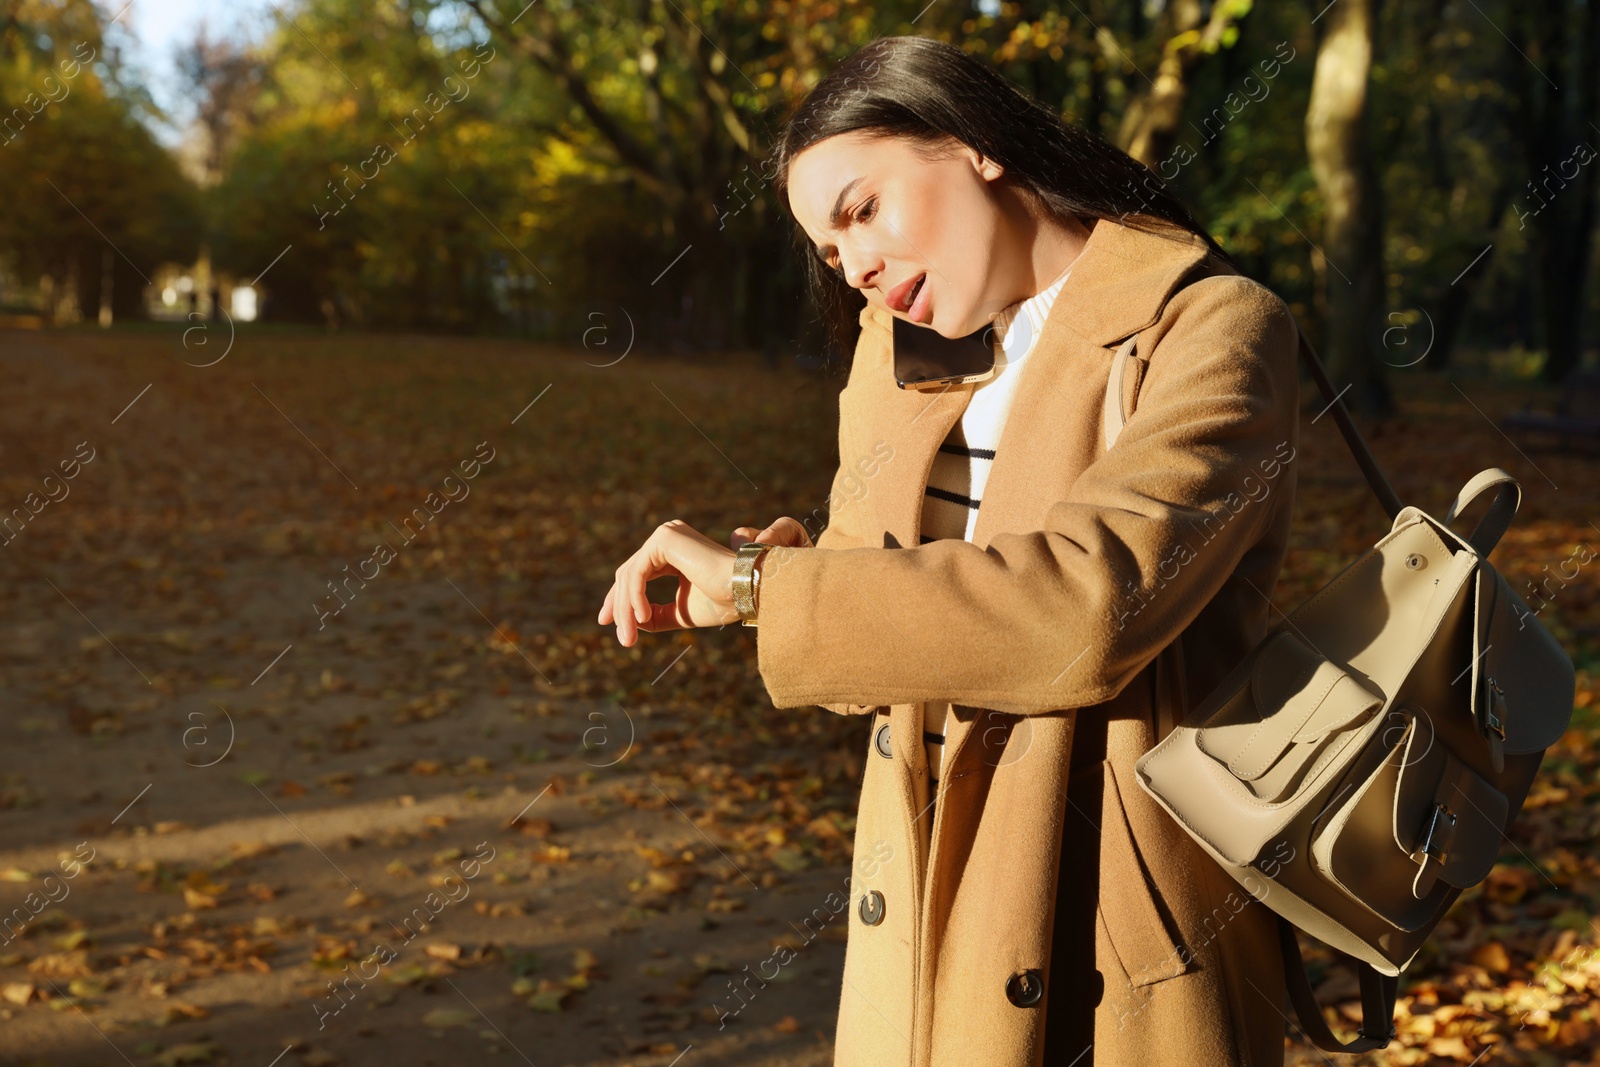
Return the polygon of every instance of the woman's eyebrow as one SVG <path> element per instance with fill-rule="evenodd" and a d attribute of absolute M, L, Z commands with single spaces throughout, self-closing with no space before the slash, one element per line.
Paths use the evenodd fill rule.
<path fill-rule="evenodd" d="M 864 180 L 864 176 L 858 176 L 846 184 L 839 192 L 829 215 L 828 223 L 830 228 L 835 229 L 839 228 L 845 199 L 854 187 Z M 830 255 L 838 250 L 834 244 L 826 244 L 818 247 L 818 256 L 826 263 Z"/>

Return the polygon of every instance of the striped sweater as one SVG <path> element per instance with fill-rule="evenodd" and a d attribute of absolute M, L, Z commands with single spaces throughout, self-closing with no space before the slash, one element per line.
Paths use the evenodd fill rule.
<path fill-rule="evenodd" d="M 984 490 L 1008 410 L 1027 356 L 1034 350 L 1051 305 L 1071 270 L 1066 270 L 1042 292 L 1006 308 L 994 322 L 997 339 L 994 375 L 975 386 L 967 406 L 938 450 L 931 468 L 921 511 L 921 543 L 948 538 L 971 540 Z M 936 798 L 943 767 L 944 732 L 950 708 L 949 703 L 928 703 L 926 707 L 923 734 L 930 775 L 930 796 Z"/>

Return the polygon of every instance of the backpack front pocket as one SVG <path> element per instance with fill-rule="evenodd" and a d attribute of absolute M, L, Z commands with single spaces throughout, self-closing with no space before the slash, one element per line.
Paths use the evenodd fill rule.
<path fill-rule="evenodd" d="M 1382 758 L 1375 768 L 1357 766 L 1319 817 L 1311 841 L 1311 861 L 1316 870 L 1349 896 L 1401 931 L 1415 931 L 1429 923 L 1457 890 L 1481 883 L 1495 862 L 1508 810 L 1508 798 L 1448 750 L 1435 736 L 1427 713 L 1397 707 L 1390 715 L 1380 743 L 1371 747 Z"/>

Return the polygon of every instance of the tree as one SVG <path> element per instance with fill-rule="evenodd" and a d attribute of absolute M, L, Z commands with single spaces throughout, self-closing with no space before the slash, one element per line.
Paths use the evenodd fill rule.
<path fill-rule="evenodd" d="M 1527 62 L 1516 67 L 1520 77 L 1517 110 L 1528 180 L 1513 205 L 1520 226 L 1532 230 L 1532 249 L 1537 265 L 1540 330 L 1547 356 L 1541 372 L 1546 381 L 1558 384 L 1578 363 L 1582 352 L 1581 329 L 1594 226 L 1600 126 L 1600 12 L 1594 2 L 1536 0 L 1511 10 L 1514 39 Z"/>
<path fill-rule="evenodd" d="M 1154 168 L 1171 153 L 1188 94 L 1191 75 L 1202 59 L 1236 43 L 1240 22 L 1251 9 L 1253 0 L 1224 0 L 1213 4 L 1207 17 L 1199 0 L 1173 0 L 1162 14 L 1164 37 L 1158 71 L 1146 90 L 1134 97 L 1124 113 L 1118 143 L 1133 157 Z"/>
<path fill-rule="evenodd" d="M 1323 238 L 1327 269 L 1323 278 L 1327 309 L 1326 342 L 1322 354 L 1332 385 L 1351 390 L 1345 404 L 1357 414 L 1380 418 L 1394 413 L 1394 403 L 1370 342 L 1374 330 L 1381 328 L 1386 305 L 1381 190 L 1369 148 L 1367 125 L 1369 79 L 1373 61 L 1375 0 L 1342 0 L 1324 9 L 1325 26 L 1317 57 L 1305 128 L 1309 160 L 1326 208 Z"/>
<path fill-rule="evenodd" d="M 195 190 L 141 121 L 138 94 L 119 85 L 116 54 L 105 46 L 99 12 L 85 0 L 14 4 L 0 29 L 0 97 L 18 103 L 0 118 L 0 188 L 5 190 L 8 210 L 0 213 L 0 252 L 16 275 L 36 282 L 42 311 L 51 321 L 94 315 L 97 309 L 122 317 L 142 315 L 148 277 L 160 262 L 191 258 L 199 230 Z"/>

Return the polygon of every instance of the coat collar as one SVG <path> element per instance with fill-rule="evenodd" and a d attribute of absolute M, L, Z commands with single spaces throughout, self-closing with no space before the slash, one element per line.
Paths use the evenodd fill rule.
<path fill-rule="evenodd" d="M 1064 382 L 1080 380 L 1065 368 L 1074 358 L 1110 361 L 1110 347 L 1154 323 L 1181 281 L 1208 258 L 1209 248 L 1197 235 L 1168 225 L 1153 233 L 1111 221 L 1099 219 L 1061 287 L 1026 363 L 1036 365 L 1019 380 L 998 450 L 1008 458 L 997 461 L 985 497 L 1004 490 L 1029 447 L 1022 441 Z M 892 339 L 880 347 L 881 359 L 868 368 L 865 394 L 870 430 L 893 444 L 895 461 L 884 468 L 872 490 L 887 547 L 910 547 L 918 544 L 923 493 L 936 451 L 961 415 L 977 385 L 966 384 L 928 392 L 900 389 L 893 379 Z M 977 534 L 1011 525 L 1003 497 L 981 510 Z M 890 313 L 869 305 L 860 314 L 863 327 L 893 332 Z M 1076 402 L 1099 407 L 1103 397 L 1084 393 Z M 1019 484 L 1038 486 L 1031 477 Z"/>
<path fill-rule="evenodd" d="M 1039 343 L 1043 344 L 1053 328 L 1069 330 L 1096 347 L 1112 346 L 1156 322 L 1165 304 L 1184 278 L 1207 259 L 1211 250 L 1199 236 L 1170 224 L 1154 222 L 1155 231 L 1138 229 L 1109 220 L 1098 220 L 1052 307 Z"/>

